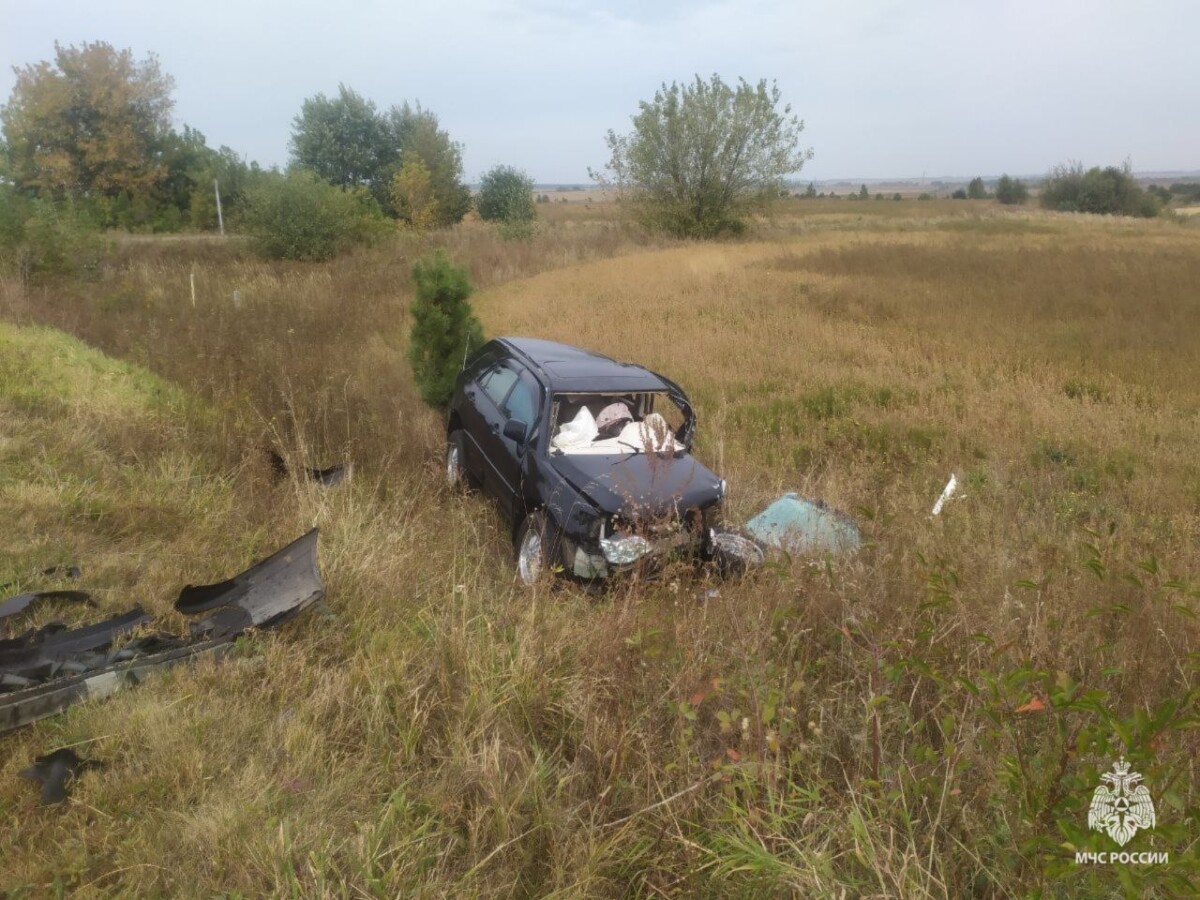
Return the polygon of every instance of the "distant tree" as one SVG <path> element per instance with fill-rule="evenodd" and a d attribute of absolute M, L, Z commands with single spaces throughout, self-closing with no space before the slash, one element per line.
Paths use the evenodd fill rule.
<path fill-rule="evenodd" d="M 414 153 L 394 176 L 391 187 L 391 203 L 400 221 L 413 231 L 422 232 L 434 226 L 438 219 L 438 200 L 433 191 L 430 172 L 421 158 Z"/>
<path fill-rule="evenodd" d="M 898 192 L 897 192 L 893 194 L 892 199 L 894 201 L 901 201 L 902 197 L 900 193 Z"/>
<path fill-rule="evenodd" d="M 714 75 L 707 82 L 697 76 L 691 83 L 662 85 L 651 101 L 642 102 L 630 133 L 622 135 L 610 130 L 606 139 L 611 155 L 606 167 L 612 179 L 590 172 L 594 180 L 615 183 L 646 224 L 680 236 L 710 237 L 743 229 L 748 215 L 766 209 L 771 201 L 780 196 L 785 176 L 800 170 L 812 153 L 799 147 L 803 124 L 781 100 L 780 90 L 763 79 L 753 86 L 743 79 L 733 88 Z"/>
<path fill-rule="evenodd" d="M 446 407 L 451 397 L 455 379 L 469 350 L 476 349 L 484 343 L 482 327 L 472 311 L 469 301 L 471 290 L 466 270 L 452 264 L 440 251 L 434 255 L 418 261 L 414 266 L 415 297 L 410 308 L 413 319 L 408 355 L 418 389 L 424 402 L 436 408 Z"/>
<path fill-rule="evenodd" d="M 381 117 L 374 103 L 344 85 L 339 85 L 337 96 L 332 98 L 320 93 L 304 101 L 300 112 L 294 119 L 290 145 L 293 164 L 315 173 L 327 182 L 343 188 L 367 187 L 378 200 L 383 200 L 390 185 L 390 177 L 398 162 L 399 148 L 385 119 Z"/>
<path fill-rule="evenodd" d="M 421 159 L 429 170 L 432 190 L 437 200 L 437 215 L 435 224 L 440 228 L 460 222 L 471 207 L 471 192 L 463 180 L 462 151 L 461 145 L 451 140 L 447 132 L 440 127 L 437 115 L 419 105 L 413 106 L 406 102 L 400 106 L 393 106 L 386 117 L 394 140 L 400 151 L 400 163 L 407 162 L 414 154 Z"/>
<path fill-rule="evenodd" d="M 12 184 L 0 181 L 0 272 L 13 275 L 22 281 L 37 280 L 44 276 L 64 274 L 83 278 L 94 272 L 106 248 L 98 229 L 90 216 L 82 214 L 73 200 L 54 201 L 48 198 L 34 198 L 26 196 Z"/>
<path fill-rule="evenodd" d="M 1028 188 L 1021 179 L 1010 178 L 1007 174 L 1003 174 L 998 181 L 995 194 L 996 200 L 1002 204 L 1011 205 L 1023 204 L 1028 199 Z"/>
<path fill-rule="evenodd" d="M 204 134 L 184 124 L 182 132 L 174 132 L 166 140 L 162 158 L 167 174 L 154 193 L 158 205 L 154 220 L 150 224 L 154 231 L 165 230 L 165 219 L 177 211 L 181 225 L 185 223 L 195 230 L 216 230 L 218 220 L 213 183 L 219 183 L 223 206 L 230 210 L 236 206 L 243 192 L 260 173 L 256 165 L 250 164 L 227 146 L 216 150 L 207 145 Z M 147 224 L 130 221 L 132 213 L 122 203 L 112 211 L 113 223 L 126 228 L 138 228 Z"/>
<path fill-rule="evenodd" d="M 347 191 L 333 185 L 306 169 L 296 169 L 285 175 L 274 174 L 263 179 L 247 191 L 239 210 L 242 227 L 251 238 L 257 252 L 267 258 L 318 261 L 328 259 L 357 245 L 369 243 L 381 235 L 386 222 L 372 196 L 362 187 Z"/>
<path fill-rule="evenodd" d="M 483 175 L 480 182 L 480 188 L 476 203 L 479 214 L 483 220 L 507 223 L 530 222 L 537 216 L 532 200 L 533 180 L 527 173 L 510 166 L 498 165 Z"/>
<path fill-rule="evenodd" d="M 155 194 L 161 201 L 164 207 L 177 210 L 182 214 L 190 209 L 198 178 L 202 178 L 211 157 L 217 153 L 208 147 L 203 134 L 197 130 L 184 125 L 182 133 L 173 132 L 165 139 L 161 156 L 165 171 L 164 177 L 155 190 Z M 212 196 L 213 187 L 209 180 L 206 196 Z M 215 201 L 213 201 L 213 217 L 215 221 Z"/>
<path fill-rule="evenodd" d="M 55 45 L 55 63 L 41 62 L 16 69 L 16 82 L 9 100 L 0 113 L 7 150 L 9 176 L 19 188 L 48 198 L 83 197 L 94 194 L 112 198 L 122 193 L 142 196 L 154 190 L 167 174 L 161 158 L 165 140 L 170 135 L 173 80 L 163 72 L 153 54 L 138 63 L 129 50 L 117 50 L 102 41 L 74 46 Z"/>
<path fill-rule="evenodd" d="M 1172 198 L 1172 194 L 1168 188 L 1155 184 L 1151 184 L 1145 190 L 1149 193 L 1157 197 L 1164 206 L 1170 202 Z"/>
<path fill-rule="evenodd" d="M 966 194 L 968 199 L 978 200 L 979 199 L 987 199 L 988 195 L 983 179 L 977 176 L 969 182 Z"/>
<path fill-rule="evenodd" d="M 1168 190 L 1171 196 L 1180 198 L 1185 202 L 1189 202 L 1200 200 L 1200 183 L 1184 182 L 1177 182 L 1171 184 Z"/>
<path fill-rule="evenodd" d="M 305 101 L 294 121 L 291 145 L 293 164 L 311 170 L 330 183 L 347 189 L 365 186 L 385 211 L 399 216 L 392 203 L 392 188 L 397 172 L 416 157 L 420 159 L 429 172 L 430 186 L 437 201 L 434 224 L 441 227 L 459 222 L 470 208 L 470 192 L 462 179 L 461 147 L 442 130 L 434 113 L 406 102 L 381 114 L 373 102 L 341 84 L 337 98 L 319 94 Z"/>
<path fill-rule="evenodd" d="M 807 199 L 812 199 L 818 197 L 814 182 L 810 181 L 802 196 Z"/>
<path fill-rule="evenodd" d="M 1054 167 L 1044 183 L 1040 193 L 1041 204 L 1046 208 L 1064 211 L 1154 217 L 1162 210 L 1162 202 L 1156 195 L 1144 192 L 1134 179 L 1129 162 L 1120 167 L 1097 167 L 1084 171 L 1080 163 L 1075 162 Z"/>
<path fill-rule="evenodd" d="M 870 196 L 865 183 L 861 185 L 859 195 L 859 199 L 863 200 L 867 200 Z"/>
<path fill-rule="evenodd" d="M 885 199 L 883 193 L 879 192 L 880 193 L 876 193 L 875 198 L 876 201 L 882 201 Z"/>
<path fill-rule="evenodd" d="M 923 192 L 919 194 L 917 199 L 920 201 L 931 201 L 936 199 L 934 194 L 927 192 Z"/>
<path fill-rule="evenodd" d="M 964 200 L 968 199 L 968 194 L 966 190 L 959 188 L 952 192 L 951 198 L 955 200 Z"/>

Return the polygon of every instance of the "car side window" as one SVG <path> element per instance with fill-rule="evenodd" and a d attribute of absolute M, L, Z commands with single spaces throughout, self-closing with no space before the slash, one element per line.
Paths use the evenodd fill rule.
<path fill-rule="evenodd" d="M 503 407 L 503 411 L 508 418 L 520 420 L 531 430 L 538 417 L 540 409 L 541 394 L 540 387 L 532 376 L 527 372 L 522 372 L 517 382 L 513 387 Z"/>
<path fill-rule="evenodd" d="M 495 403 L 498 408 L 502 408 L 503 401 L 518 377 L 517 373 L 510 368 L 497 364 L 485 373 L 478 383 L 486 395 Z"/>
<path fill-rule="evenodd" d="M 468 376 L 473 379 L 496 362 L 499 353 L 492 344 L 486 344 L 472 355 L 465 366 Z"/>

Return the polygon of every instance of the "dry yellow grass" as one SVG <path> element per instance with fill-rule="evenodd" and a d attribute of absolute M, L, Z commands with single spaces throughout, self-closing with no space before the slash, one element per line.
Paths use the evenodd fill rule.
<path fill-rule="evenodd" d="M 1171 868 L 1131 870 L 1129 890 L 1149 896 L 1188 892 L 1193 875 L 1195 617 L 1199 511 L 1200 231 L 1180 224 L 1019 213 L 965 203 L 797 203 L 746 243 L 650 245 L 615 221 L 551 221 L 531 243 L 503 243 L 480 224 L 316 266 L 259 264 L 223 246 L 132 246 L 92 284 L 0 288 L 4 316 L 53 323 L 168 377 L 204 401 L 144 428 L 76 434 L 61 407 L 12 413 L 52 461 L 32 480 L 11 457 L 27 513 L 3 526 L 0 575 L 32 569 L 36 553 L 84 552 L 108 603 L 169 600 L 172 581 L 216 579 L 313 522 L 323 526 L 321 556 L 335 622 L 311 616 L 250 643 L 244 661 L 170 676 L 4 739 L 0 810 L 7 836 L 0 889 L 106 895 L 519 896 L 1079 896 L 1120 891 L 1114 872 L 1073 866 L 1067 845 L 1108 850 L 1085 826 L 1089 792 L 1120 751 L 1134 759 L 1159 803 L 1159 827 L 1132 848 L 1172 850 Z M 731 481 L 730 515 L 740 519 L 784 487 L 826 499 L 856 514 L 872 544 L 854 561 L 792 562 L 729 585 L 685 573 L 595 596 L 565 584 L 530 595 L 513 586 L 506 533 L 484 501 L 447 495 L 439 485 L 440 420 L 418 404 L 403 358 L 411 259 L 437 244 L 471 267 L 486 329 L 568 340 L 660 369 L 689 388 L 700 410 L 700 453 Z M 40 810 L 13 774 L 38 752 L 80 740 L 111 765 L 84 778 L 65 812 Z M 353 457 L 359 477 L 336 491 L 269 482 L 259 448 L 266 441 L 315 464 Z M 58 474 L 81 483 L 79 503 L 113 510 L 102 520 L 67 517 L 44 485 Z M 934 520 L 928 510 L 952 470 L 967 494 Z M 185 286 L 194 266 L 199 296 L 193 309 Z M 108 453 L 116 440 L 138 449 L 131 457 Z M 66 522 L 35 543 L 28 531 Z"/>

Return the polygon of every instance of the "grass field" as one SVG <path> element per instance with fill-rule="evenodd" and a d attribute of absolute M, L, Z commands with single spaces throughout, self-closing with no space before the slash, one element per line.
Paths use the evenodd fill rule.
<path fill-rule="evenodd" d="M 234 240 L 123 243 L 91 281 L 0 288 L 0 553 L 0 583 L 59 562 L 78 562 L 106 612 L 141 603 L 166 619 L 179 586 L 222 579 L 317 523 L 331 618 L 311 613 L 276 633 L 252 637 L 237 661 L 172 674 L 1 739 L 0 889 L 16 896 L 594 896 L 1051 897 L 1193 895 L 1197 876 L 1196 612 L 1200 602 L 1200 230 L 1195 223 L 1010 212 L 980 202 L 799 202 L 744 241 L 698 245 L 647 237 L 605 210 L 562 203 L 530 241 L 507 242 L 479 223 L 314 265 L 259 263 Z M 483 499 L 449 494 L 440 483 L 441 419 L 420 405 L 405 361 L 411 262 L 437 247 L 469 267 L 488 334 L 526 334 L 574 342 L 661 370 L 691 391 L 700 419 L 697 453 L 730 481 L 729 517 L 740 521 L 785 489 L 824 499 L 857 517 L 870 542 L 854 559 L 792 560 L 727 584 L 683 572 L 597 594 L 559 583 L 528 592 L 514 585 L 509 533 Z M 1169 866 L 1075 866 L 1074 851 L 1117 849 L 1086 825 L 1091 792 L 1122 753 L 1145 775 L 1159 822 L 1124 849 L 1170 852 Z M 40 752 L 75 743 L 108 765 L 83 777 L 66 809 L 43 809 L 16 773 Z M 298 464 L 355 463 L 355 479 L 335 489 L 272 480 L 262 448 L 273 445 Z M 929 509 L 952 471 L 965 493 L 935 519 Z"/>

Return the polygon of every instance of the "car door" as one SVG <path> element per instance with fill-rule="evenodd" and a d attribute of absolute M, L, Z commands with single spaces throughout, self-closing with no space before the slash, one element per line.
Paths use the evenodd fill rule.
<path fill-rule="evenodd" d="M 462 381 L 460 394 L 456 389 L 456 396 L 452 405 L 451 420 L 457 419 L 463 436 L 464 465 L 481 485 L 485 483 L 484 473 L 486 466 L 483 449 L 479 442 L 479 434 L 487 429 L 487 425 L 478 408 L 480 402 L 485 402 L 479 382 L 495 365 L 503 355 L 492 341 L 475 353 L 460 376 Z"/>
<path fill-rule="evenodd" d="M 520 375 L 509 361 L 503 360 L 486 369 L 477 381 L 472 401 L 467 429 L 478 450 L 481 464 L 476 472 L 486 491 L 499 500 L 506 509 L 510 507 L 513 489 L 510 483 L 513 462 L 508 458 L 511 454 L 502 436 L 502 431 L 506 418 L 502 405 Z"/>
<path fill-rule="evenodd" d="M 525 514 L 525 475 L 532 470 L 526 463 L 528 454 L 535 453 L 540 441 L 545 399 L 541 385 L 530 371 L 518 364 L 513 366 L 518 372 L 518 378 L 500 405 L 503 420 L 498 436 L 501 450 L 496 457 L 500 475 L 506 492 L 501 501 L 514 521 Z M 525 425 L 525 440 L 517 441 L 504 434 L 504 425 L 512 419 Z"/>

